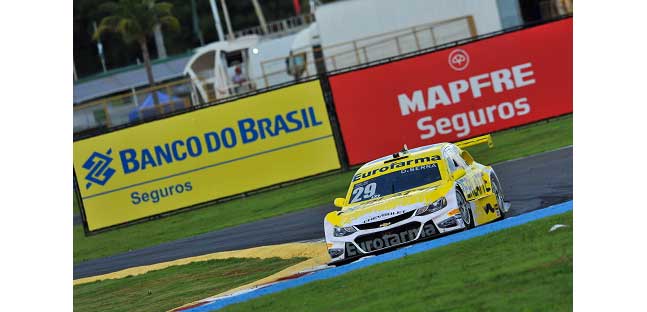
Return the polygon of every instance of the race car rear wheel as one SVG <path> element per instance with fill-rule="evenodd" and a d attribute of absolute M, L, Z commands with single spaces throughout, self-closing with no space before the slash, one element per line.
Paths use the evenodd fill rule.
<path fill-rule="evenodd" d="M 474 223 L 469 202 L 465 199 L 464 195 L 460 191 L 456 190 L 456 196 L 459 209 L 466 229 L 469 229 L 474 227 Z"/>
<path fill-rule="evenodd" d="M 499 208 L 500 214 L 500 218 L 498 219 L 504 219 L 505 217 L 504 204 L 503 194 L 502 194 L 498 179 L 497 180 L 496 176 L 492 176 L 491 179 L 492 183 L 492 191 L 495 195 L 497 199 L 497 204 Z"/>

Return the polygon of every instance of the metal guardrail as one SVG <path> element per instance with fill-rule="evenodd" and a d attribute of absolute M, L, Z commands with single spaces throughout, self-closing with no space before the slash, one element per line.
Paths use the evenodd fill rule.
<path fill-rule="evenodd" d="M 252 27 L 234 32 L 235 37 L 239 37 L 247 35 L 281 35 L 296 32 L 306 27 L 310 24 L 315 21 L 315 15 L 311 13 L 303 14 L 304 15 L 294 16 L 280 20 L 267 23 L 267 32 L 266 34 L 261 26 Z"/>
<path fill-rule="evenodd" d="M 78 105 L 73 106 L 74 120 L 74 133 L 90 132 L 114 127 L 132 122 L 136 120 L 144 120 L 153 119 L 157 117 L 177 110 L 186 108 L 192 106 L 191 93 L 191 82 L 189 78 L 176 81 L 131 92 L 101 99 Z M 153 101 L 153 92 L 157 93 L 159 101 L 156 105 L 141 107 L 146 101 Z"/>
<path fill-rule="evenodd" d="M 329 70 L 325 73 L 330 76 L 346 72 L 357 70 L 364 68 L 392 62 L 438 51 L 458 46 L 465 44 L 482 40 L 512 32 L 553 22 L 568 18 L 572 18 L 572 14 L 565 14 L 545 19 L 514 26 L 496 31 L 479 35 L 469 38 L 456 40 L 428 48 L 423 49 L 416 51 L 372 61 L 366 63 L 333 70 Z"/>
<path fill-rule="evenodd" d="M 373 61 L 430 48 L 450 42 L 472 38 L 478 35 L 472 15 L 459 17 L 444 21 L 419 25 L 363 38 L 322 47 L 327 71 L 334 71 L 339 69 L 362 65 Z M 280 57 L 261 62 L 262 84 L 266 86 L 281 82 L 286 82 L 293 78 L 285 74 L 285 57 Z M 308 53 L 304 76 L 316 75 L 316 67 L 314 58 L 309 48 L 304 48 L 299 50 L 293 51 L 294 55 L 304 52 Z"/>

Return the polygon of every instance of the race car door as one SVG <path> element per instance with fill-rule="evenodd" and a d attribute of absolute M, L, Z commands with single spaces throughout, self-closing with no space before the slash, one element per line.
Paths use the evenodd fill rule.
<path fill-rule="evenodd" d="M 466 161 L 460 156 L 458 148 L 450 145 L 444 151 L 451 173 L 461 168 L 465 170 L 465 175 L 461 178 L 457 180 L 457 184 L 461 187 L 466 198 L 470 203 L 472 207 L 472 212 L 473 216 L 476 221 L 476 224 L 480 224 L 485 221 L 483 217 L 487 214 L 483 207 L 476 206 L 476 200 L 484 196 L 485 185 L 479 170 L 473 166 L 467 165 Z"/>

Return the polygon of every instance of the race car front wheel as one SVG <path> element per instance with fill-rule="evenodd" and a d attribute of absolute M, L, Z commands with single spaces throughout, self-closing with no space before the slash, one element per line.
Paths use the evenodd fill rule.
<path fill-rule="evenodd" d="M 473 217 L 471 212 L 470 205 L 463 195 L 460 191 L 456 191 L 456 195 L 457 201 L 461 215 L 461 219 L 462 218 L 466 228 L 468 229 L 474 227 Z"/>

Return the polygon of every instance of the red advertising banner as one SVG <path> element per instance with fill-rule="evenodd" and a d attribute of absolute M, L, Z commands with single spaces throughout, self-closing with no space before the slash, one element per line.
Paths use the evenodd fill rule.
<path fill-rule="evenodd" d="M 554 22 L 407 59 L 332 76 L 330 80 L 335 106 L 350 164 L 354 165 L 396 152 L 406 143 L 410 148 L 440 142 L 452 142 L 572 112 L 572 17 Z"/>

